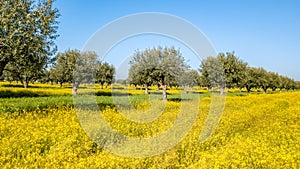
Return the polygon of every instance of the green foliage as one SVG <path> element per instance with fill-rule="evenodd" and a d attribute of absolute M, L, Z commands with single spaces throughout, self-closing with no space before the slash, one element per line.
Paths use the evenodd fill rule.
<path fill-rule="evenodd" d="M 5 74 L 11 78 L 19 80 L 23 84 L 26 89 L 29 82 L 32 82 L 40 78 L 42 70 L 46 67 L 51 55 L 52 55 L 56 52 L 56 48 L 54 41 L 57 37 L 57 26 L 58 22 L 56 20 L 59 16 L 57 9 L 53 9 L 53 0 L 36 2 L 29 0 L 1 0 L 0 17 L 0 21 L 1 25 L 0 30 L 0 76 L 3 74 L 3 70 L 9 71 Z"/>
<path fill-rule="evenodd" d="M 95 75 L 97 60 L 97 55 L 95 52 L 91 51 L 84 51 L 86 52 L 81 52 L 76 60 L 75 67 L 74 67 L 72 80 L 73 94 L 77 94 L 77 90 L 80 84 L 83 83 L 90 83 L 95 81 Z"/>
<path fill-rule="evenodd" d="M 212 87 L 219 87 L 222 94 L 222 88 L 226 87 L 231 88 L 246 88 L 250 94 L 252 88 L 262 89 L 265 94 L 268 89 L 272 89 L 273 93 L 278 87 L 280 90 L 284 89 L 288 90 L 297 88 L 297 84 L 294 80 L 287 77 L 282 76 L 277 73 L 273 72 L 269 72 L 262 68 L 255 68 L 249 67 L 247 63 L 241 60 L 236 56 L 232 53 L 225 53 L 227 54 L 221 53 L 216 57 L 208 57 L 207 59 L 203 60 L 200 66 L 201 77 L 200 84 L 201 86 Z"/>
<path fill-rule="evenodd" d="M 102 89 L 104 84 L 109 85 L 111 85 L 114 80 L 115 69 L 113 65 L 110 65 L 106 62 L 103 63 L 99 62 L 98 64 L 97 62 L 96 69 L 96 83 L 99 83 L 100 85 L 100 89 Z"/>
<path fill-rule="evenodd" d="M 234 52 L 230 53 L 231 52 L 227 52 L 226 54 L 221 53 L 218 57 L 221 57 L 222 62 L 226 78 L 226 87 L 231 88 L 242 88 L 243 86 L 242 81 L 246 76 L 246 72 L 245 72 L 247 65 L 247 63 L 241 60 L 236 56 L 235 57 Z"/>
<path fill-rule="evenodd" d="M 52 77 L 54 77 L 54 80 L 60 84 L 61 87 L 63 83 L 67 83 L 67 82 L 71 83 L 73 78 L 73 72 L 75 67 L 76 61 L 80 56 L 80 51 L 75 49 L 74 50 L 70 50 L 70 49 L 65 52 L 61 53 L 58 53 L 56 57 L 56 61 L 54 64 L 54 65 L 50 71 Z"/>
<path fill-rule="evenodd" d="M 187 93 L 187 89 L 188 87 L 191 88 L 194 86 L 199 86 L 200 82 L 200 77 L 199 73 L 195 70 L 188 70 L 184 72 L 180 77 L 180 85 L 184 87 L 184 92 Z"/>
<path fill-rule="evenodd" d="M 97 64 L 96 58 L 97 56 L 95 52 L 88 51 L 84 52 L 80 52 L 80 51 L 75 49 L 73 50 L 67 50 L 66 52 L 62 53 L 58 53 L 56 60 L 53 67 L 50 71 L 52 75 L 50 76 L 54 78 L 55 82 L 56 80 L 62 87 L 62 84 L 67 82 L 72 83 L 73 90 L 73 94 L 77 94 L 77 91 L 79 86 L 82 82 L 89 83 L 93 81 L 94 81 L 95 77 L 96 64 Z"/>
<path fill-rule="evenodd" d="M 209 57 L 202 61 L 201 65 L 200 66 L 200 70 L 203 80 L 204 78 L 203 82 L 206 83 L 204 84 L 210 88 L 214 87 L 218 87 L 222 90 L 220 92 L 221 96 L 223 94 L 222 91 L 223 90 L 225 86 L 226 80 L 225 74 L 223 66 L 223 58 L 219 56 L 217 57 Z"/>
<path fill-rule="evenodd" d="M 257 79 L 258 77 L 258 86 L 262 88 L 265 94 L 267 91 L 267 90 L 270 86 L 270 79 L 271 81 L 269 73 L 264 69 L 262 68 L 258 68 L 257 71 L 258 75 Z"/>
<path fill-rule="evenodd" d="M 166 90 L 167 86 L 171 86 L 173 84 L 178 84 L 180 77 L 188 67 L 185 63 L 180 51 L 175 49 L 174 47 L 170 48 L 164 47 L 166 48 L 158 47 L 159 48 L 147 49 L 141 52 L 139 51 L 135 52 L 131 61 L 131 67 L 129 71 L 129 79 L 130 83 L 137 85 L 137 84 L 141 85 L 145 85 L 147 94 L 148 86 L 156 84 L 162 86 L 163 90 L 163 99 L 166 100 Z"/>

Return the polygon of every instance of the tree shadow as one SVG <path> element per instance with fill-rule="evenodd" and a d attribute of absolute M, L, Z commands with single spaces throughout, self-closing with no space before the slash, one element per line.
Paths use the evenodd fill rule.
<path fill-rule="evenodd" d="M 33 86 L 29 84 L 28 87 L 29 88 L 36 89 L 40 88 L 41 89 L 55 89 L 60 88 L 56 85 L 53 84 L 53 87 L 52 85 L 50 86 L 51 85 L 45 86 Z M 1 87 L 12 88 L 23 88 L 24 90 L 24 86 L 21 84 L 5 84 L 1 85 Z M 72 88 L 72 86 L 64 86 L 62 87 L 61 88 Z M 84 87 L 78 87 L 81 88 L 87 88 L 83 86 Z"/>
<path fill-rule="evenodd" d="M 149 89 L 149 94 L 158 95 L 162 95 L 162 91 L 150 91 Z M 168 92 L 165 93 L 168 95 L 172 95 L 172 93 Z"/>
<path fill-rule="evenodd" d="M 25 91 L 18 91 L 16 92 L 7 90 L 5 91 L 0 91 L 0 98 L 15 98 L 30 97 L 45 97 L 52 96 L 46 93 L 39 92 Z"/>
<path fill-rule="evenodd" d="M 110 92 L 99 91 L 95 92 L 95 95 L 98 96 L 130 96 L 133 94 L 126 92 Z"/>
<path fill-rule="evenodd" d="M 188 93 L 197 94 L 206 94 L 208 92 L 203 92 L 195 91 L 191 91 Z"/>
<path fill-rule="evenodd" d="M 13 88 L 23 88 L 25 87 L 21 84 L 3 84 L 2 87 Z M 34 86 L 28 85 L 28 88 L 57 88 L 53 86 L 53 87 L 48 86 L 42 87 L 38 86 Z"/>
<path fill-rule="evenodd" d="M 179 102 L 187 101 L 191 101 L 193 99 L 189 98 L 168 98 L 168 101 Z"/>

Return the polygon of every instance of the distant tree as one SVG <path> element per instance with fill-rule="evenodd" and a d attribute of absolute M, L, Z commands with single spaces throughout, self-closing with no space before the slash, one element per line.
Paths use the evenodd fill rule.
<path fill-rule="evenodd" d="M 296 82 L 296 89 L 299 90 L 300 88 L 300 81 L 296 81 L 295 84 Z"/>
<path fill-rule="evenodd" d="M 56 57 L 56 62 L 55 62 L 53 67 L 51 70 L 51 75 L 58 84 L 59 82 L 60 87 L 62 87 L 63 83 L 71 83 L 73 79 L 73 73 L 77 59 L 79 59 L 81 54 L 82 53 L 78 50 L 74 49 L 73 50 L 69 49 L 68 50 L 62 53 L 58 53 Z"/>
<path fill-rule="evenodd" d="M 245 75 L 246 75 L 244 79 L 242 81 L 243 86 L 247 89 L 247 92 L 250 93 L 252 88 L 258 88 L 259 85 L 258 78 L 259 77 L 258 70 L 257 68 L 247 67 L 245 70 Z"/>
<path fill-rule="evenodd" d="M 298 85 L 296 81 L 292 79 L 291 78 L 292 82 L 291 80 L 292 85 L 291 83 L 291 88 L 293 91 L 297 90 L 297 86 L 298 88 L 297 84 Z"/>
<path fill-rule="evenodd" d="M 80 51 L 75 49 L 70 51 L 70 49 L 63 53 L 58 53 L 57 58 L 56 56 L 56 61 L 51 71 L 51 73 L 55 80 L 56 81 L 62 86 L 62 84 L 68 82 L 72 84 L 72 93 L 76 96 L 79 85 L 83 82 L 88 82 L 86 83 L 93 81 L 93 74 L 96 69 L 96 62 L 97 64 L 96 58 L 97 56 L 95 52 L 89 52 L 91 51 L 84 52 L 80 52 Z"/>
<path fill-rule="evenodd" d="M 27 88 L 29 82 L 33 82 L 41 77 L 41 73 L 45 68 L 50 58 L 56 51 L 56 47 L 54 41 L 57 37 L 57 27 L 58 23 L 56 20 L 59 16 L 57 8 L 53 8 L 53 0 L 35 2 L 31 0 L 2 0 L 0 3 L 1 4 L 0 13 L 0 21 L 1 25 L 0 30 L 0 76 L 2 75 L 4 70 L 9 72 L 13 77 L 17 79 Z"/>
<path fill-rule="evenodd" d="M 260 68 L 257 69 L 258 77 L 257 76 L 258 82 L 258 87 L 262 88 L 264 93 L 266 93 L 269 87 L 270 89 L 271 85 L 271 75 L 264 69 L 260 67 Z"/>
<path fill-rule="evenodd" d="M 55 79 L 51 71 L 53 70 L 51 69 L 49 70 L 45 70 L 43 71 L 43 75 L 41 79 L 39 81 L 42 83 L 49 83 L 49 81 L 52 85 L 55 81 Z"/>
<path fill-rule="evenodd" d="M 144 84 L 145 90 L 145 94 L 149 94 L 148 90 L 149 86 L 153 85 L 155 83 L 154 80 L 152 69 L 151 70 L 147 69 L 145 69 L 142 71 L 140 71 L 140 65 L 136 64 L 134 65 L 132 65 L 129 71 L 129 79 L 130 83 L 134 85 L 138 85 L 143 86 Z"/>
<path fill-rule="evenodd" d="M 286 77 L 285 78 L 284 82 L 284 86 L 286 90 L 287 91 L 288 91 L 292 89 L 295 89 L 295 81 L 293 79 Z"/>
<path fill-rule="evenodd" d="M 77 93 L 78 88 L 81 83 L 91 83 L 95 81 L 95 75 L 97 63 L 97 55 L 95 52 L 91 51 L 84 51 L 86 52 L 81 52 L 78 58 L 76 59 L 75 68 L 73 72 L 72 85 L 73 96 L 74 95 L 78 94 Z"/>
<path fill-rule="evenodd" d="M 124 85 L 127 85 L 128 84 L 128 80 L 126 79 L 118 79 L 117 78 L 116 83 Z"/>
<path fill-rule="evenodd" d="M 270 80 L 270 87 L 274 93 L 274 90 L 275 92 L 277 88 L 280 88 L 281 84 L 279 83 L 281 83 L 280 79 L 281 81 L 279 74 L 274 72 L 269 72 Z"/>
<path fill-rule="evenodd" d="M 158 84 L 162 86 L 163 92 L 163 100 L 166 100 L 167 98 L 166 90 L 168 85 L 170 86 L 174 81 L 178 80 L 179 76 L 189 67 L 185 64 L 184 59 L 178 49 L 177 51 L 174 47 L 170 48 L 166 48 L 159 47 L 157 48 L 147 49 L 141 52 L 139 51 L 135 52 L 131 61 L 131 67 L 129 71 L 129 78 L 131 81 L 131 83 L 141 84 L 145 85 L 146 93 L 148 88 L 149 84 Z"/>
<path fill-rule="evenodd" d="M 200 76 L 196 70 L 188 70 L 184 72 L 181 76 L 180 81 L 180 85 L 184 87 L 184 93 L 187 93 L 188 88 L 192 88 L 194 86 L 199 85 L 200 77 Z"/>
<path fill-rule="evenodd" d="M 102 89 L 104 84 L 108 85 L 107 86 L 112 84 L 112 83 L 114 79 L 115 69 L 113 65 L 110 65 L 106 62 L 103 63 L 99 62 L 98 64 L 97 62 L 96 71 L 96 83 L 99 83 L 100 85 L 100 89 Z"/>
<path fill-rule="evenodd" d="M 217 87 L 220 88 L 220 95 L 223 95 L 226 82 L 226 78 L 223 66 L 223 62 L 222 57 L 208 57 L 204 60 L 202 60 L 199 71 L 200 71 L 202 79 L 202 80 L 208 87 L 209 88 Z"/>
<path fill-rule="evenodd" d="M 246 69 L 248 64 L 245 62 L 241 60 L 236 56 L 235 56 L 234 52 L 230 53 L 231 52 L 227 52 L 224 54 L 225 53 L 221 53 L 217 56 L 220 57 L 224 70 L 226 78 L 226 87 L 231 88 L 242 88 L 243 86 L 243 81 L 246 77 Z"/>

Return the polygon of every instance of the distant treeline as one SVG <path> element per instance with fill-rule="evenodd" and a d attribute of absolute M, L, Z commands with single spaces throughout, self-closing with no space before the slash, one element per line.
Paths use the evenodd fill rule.
<path fill-rule="evenodd" d="M 138 51 L 134 54 L 131 62 L 131 66 L 128 79 L 122 82 L 128 84 L 144 86 L 146 95 L 148 92 L 148 86 L 158 85 L 163 87 L 163 88 L 175 86 L 182 86 L 185 88 L 195 86 L 207 87 L 208 89 L 219 88 L 222 95 L 225 88 L 246 88 L 249 93 L 254 88 L 261 89 L 265 92 L 269 89 L 275 90 L 278 89 L 294 90 L 299 88 L 300 83 L 288 77 L 286 77 L 274 72 L 269 72 L 262 68 L 255 68 L 251 67 L 245 62 L 239 59 L 233 52 L 221 53 L 217 56 L 213 57 L 212 56 L 207 58 L 202 61 L 198 70 L 193 70 L 185 63 L 180 51 L 173 48 L 168 48 L 156 47 L 158 48 L 147 49 L 143 51 Z"/>

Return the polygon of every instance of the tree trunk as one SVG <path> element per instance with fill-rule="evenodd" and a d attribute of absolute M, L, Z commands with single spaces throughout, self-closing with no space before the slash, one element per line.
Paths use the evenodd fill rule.
<path fill-rule="evenodd" d="M 9 62 L 8 63 L 8 59 L 5 59 L 1 61 L 0 64 L 0 78 L 2 76 L 4 69 Z"/>
<path fill-rule="evenodd" d="M 247 86 L 246 85 L 247 92 L 250 93 L 251 93 L 251 87 Z"/>
<path fill-rule="evenodd" d="M 79 84 L 77 84 L 74 82 L 72 82 L 72 93 L 73 95 L 77 95 L 77 92 Z"/>
<path fill-rule="evenodd" d="M 213 90 L 213 87 L 209 87 L 206 89 L 210 92 L 214 91 Z"/>
<path fill-rule="evenodd" d="M 224 94 L 224 88 L 220 88 L 220 95 L 223 96 Z"/>
<path fill-rule="evenodd" d="M 184 94 L 185 94 L 189 93 L 187 91 L 187 86 L 184 86 Z"/>
<path fill-rule="evenodd" d="M 163 93 L 163 100 L 167 100 L 167 95 L 166 90 L 167 86 L 166 85 L 162 85 Z"/>
<path fill-rule="evenodd" d="M 61 82 L 59 82 L 60 87 L 62 88 L 63 83 Z"/>
<path fill-rule="evenodd" d="M 77 91 L 78 89 L 75 85 L 72 89 L 72 93 L 73 95 L 77 95 Z"/>
<path fill-rule="evenodd" d="M 267 93 L 267 89 L 263 89 L 263 93 L 266 94 Z"/>
<path fill-rule="evenodd" d="M 28 82 L 24 82 L 23 86 L 25 87 L 23 88 L 28 88 Z"/>
<path fill-rule="evenodd" d="M 149 94 L 148 89 L 148 85 L 145 85 L 145 93 L 146 95 Z"/>

